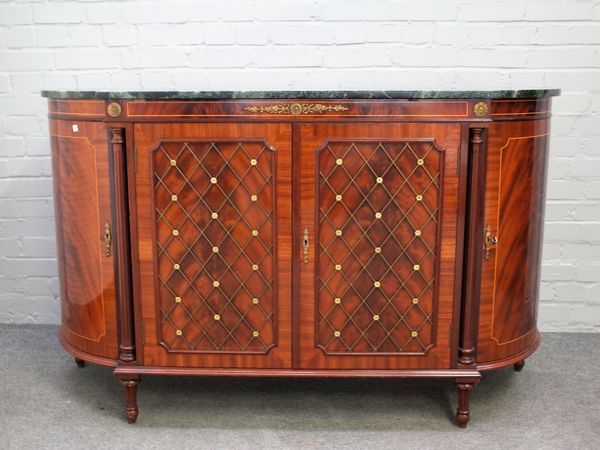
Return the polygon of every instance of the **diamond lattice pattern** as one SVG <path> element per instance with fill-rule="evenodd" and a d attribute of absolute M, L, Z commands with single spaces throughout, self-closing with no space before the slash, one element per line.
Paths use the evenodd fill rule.
<path fill-rule="evenodd" d="M 169 349 L 175 351 L 232 351 L 265 352 L 274 342 L 273 253 L 273 152 L 262 143 L 250 142 L 163 142 L 153 155 L 154 171 L 154 189 L 161 341 Z"/>
<path fill-rule="evenodd" d="M 434 291 L 440 167 L 440 154 L 431 141 L 405 142 L 330 142 L 319 154 L 319 262 L 318 305 L 318 344 L 330 352 L 423 353 L 432 342 Z"/>

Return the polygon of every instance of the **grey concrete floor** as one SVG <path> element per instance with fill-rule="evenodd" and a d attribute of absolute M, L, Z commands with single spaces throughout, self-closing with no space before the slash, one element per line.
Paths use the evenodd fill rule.
<path fill-rule="evenodd" d="M 110 369 L 91 365 L 80 370 L 58 344 L 56 327 L 0 325 L 0 449 L 134 449 L 185 449 L 189 448 L 224 449 L 434 449 L 600 449 L 600 334 L 544 334 L 541 347 L 529 360 L 521 374 L 506 368 L 486 374 L 472 396 L 472 419 L 467 429 L 459 429 L 451 422 L 456 401 L 454 386 L 447 380 L 303 379 L 146 377 L 139 389 L 140 416 L 136 425 L 128 425 L 122 417 L 123 395 Z"/>

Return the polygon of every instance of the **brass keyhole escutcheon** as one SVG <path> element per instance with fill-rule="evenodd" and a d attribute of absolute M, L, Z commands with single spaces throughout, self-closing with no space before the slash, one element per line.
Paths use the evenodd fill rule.
<path fill-rule="evenodd" d="M 111 227 L 109 222 L 106 222 L 104 226 L 104 230 L 105 252 L 105 256 L 110 258 L 111 254 L 112 236 Z"/>
<path fill-rule="evenodd" d="M 309 232 L 307 227 L 305 227 L 303 231 L 302 245 L 303 249 L 303 261 L 306 265 L 308 263 L 309 247 L 310 243 L 309 242 Z"/>
<path fill-rule="evenodd" d="M 496 245 L 498 241 L 497 237 L 496 236 L 492 236 L 491 232 L 491 228 L 490 225 L 486 225 L 485 229 L 484 244 L 484 259 L 487 260 L 490 258 L 490 252 L 492 245 Z"/>

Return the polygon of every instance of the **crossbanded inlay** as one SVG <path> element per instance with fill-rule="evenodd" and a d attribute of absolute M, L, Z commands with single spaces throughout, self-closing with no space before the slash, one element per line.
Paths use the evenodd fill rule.
<path fill-rule="evenodd" d="M 436 247 L 437 236 L 441 154 L 432 141 L 415 141 L 401 142 L 358 141 L 354 142 L 329 142 L 318 155 L 319 213 L 317 344 L 327 352 L 382 353 L 422 353 L 432 344 Z"/>
<path fill-rule="evenodd" d="M 160 319 L 160 341 L 169 351 L 228 352 L 265 352 L 274 342 L 274 313 L 273 179 L 274 153 L 261 142 L 164 142 L 153 152 L 155 222 Z"/>

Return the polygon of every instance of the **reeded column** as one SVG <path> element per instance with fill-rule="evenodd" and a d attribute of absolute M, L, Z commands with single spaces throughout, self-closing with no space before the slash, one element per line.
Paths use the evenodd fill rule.
<path fill-rule="evenodd" d="M 114 250 L 116 270 L 116 287 L 119 324 L 119 360 L 125 362 L 131 362 L 135 360 L 134 327 L 133 322 L 131 284 L 131 268 L 129 250 L 129 223 L 128 196 L 126 172 L 126 161 L 125 130 L 121 128 L 110 128 L 112 153 L 112 172 L 114 191 L 114 198 L 113 219 L 115 235 L 115 243 Z"/>
<path fill-rule="evenodd" d="M 462 320 L 461 326 L 458 363 L 463 366 L 474 366 L 476 362 L 475 356 L 476 348 L 477 323 L 482 257 L 482 246 L 484 207 L 485 179 L 485 165 L 486 161 L 485 148 L 485 128 L 470 128 L 469 157 L 470 172 L 469 189 L 467 234 L 469 241 L 469 247 L 466 253 L 466 282 L 464 288 L 461 316 Z"/>

